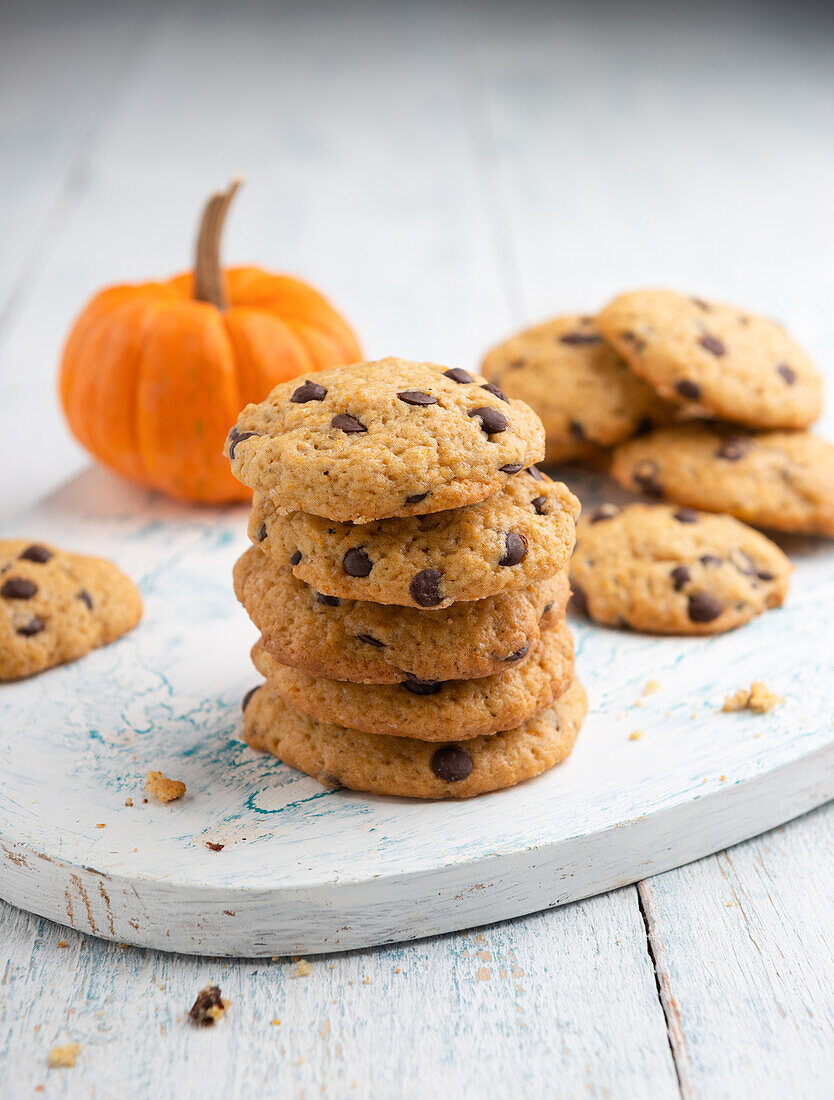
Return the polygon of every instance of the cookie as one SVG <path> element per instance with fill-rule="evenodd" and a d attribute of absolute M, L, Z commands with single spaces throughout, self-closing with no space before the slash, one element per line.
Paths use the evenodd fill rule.
<path fill-rule="evenodd" d="M 566 689 L 573 675 L 573 641 L 564 621 L 544 632 L 535 650 L 509 669 L 490 676 L 468 680 L 434 681 L 409 680 L 397 685 L 360 684 L 319 678 L 281 664 L 269 655 L 259 642 L 251 653 L 256 668 L 290 705 L 322 721 L 333 722 L 369 733 L 413 737 L 421 740 L 436 741 L 492 734 L 520 724 L 551 703 Z"/>
<path fill-rule="evenodd" d="M 622 626 L 652 633 L 694 635 L 718 633 L 738 627 L 756 615 L 785 601 L 791 567 L 783 552 L 765 536 L 729 516 L 710 515 L 687 507 L 636 503 L 621 509 L 609 504 L 590 512 L 579 524 L 576 550 L 571 565 L 575 601 L 594 620 L 605 625 Z"/>
<path fill-rule="evenodd" d="M 399 683 L 406 679 L 429 680 L 471 679 L 490 675 L 516 664 L 535 648 L 542 630 L 564 616 L 569 590 L 566 568 L 547 580 L 515 592 L 508 592 L 481 601 L 461 602 L 427 616 L 420 610 L 335 598 L 324 599 L 312 588 L 295 578 L 289 566 L 281 567 L 253 546 L 237 562 L 234 572 L 235 592 L 262 635 L 265 649 L 280 662 L 316 676 L 365 683 Z"/>
<path fill-rule="evenodd" d="M 615 299 L 597 316 L 597 325 L 607 341 L 622 355 L 634 372 L 672 402 L 699 405 L 718 417 L 754 428 L 804 429 L 819 417 L 822 407 L 822 378 L 806 354 L 777 322 L 751 314 L 734 306 L 714 303 L 665 290 L 646 290 L 624 294 Z"/>
<path fill-rule="evenodd" d="M 657 499 L 664 498 L 708 511 L 727 513 L 752 524 L 792 533 L 834 536 L 834 500 L 831 489 L 834 479 L 834 444 L 806 432 L 778 432 L 750 433 L 718 423 L 694 423 L 666 429 L 622 445 L 613 453 L 612 474 L 623 486 Z"/>
<path fill-rule="evenodd" d="M 482 500 L 501 488 L 513 473 L 543 458 L 544 433 L 540 420 L 528 406 L 508 399 L 497 387 L 462 370 L 394 358 L 342 366 L 277 386 L 262 403 L 245 407 L 225 444 L 234 477 L 271 499 L 277 515 L 301 511 L 342 521 L 365 522 L 392 516 L 410 516 L 455 508 Z"/>
<path fill-rule="evenodd" d="M 253 692 L 244 713 L 244 736 L 250 747 L 273 754 L 285 763 L 314 777 L 327 788 L 345 788 L 379 794 L 432 799 L 465 798 L 511 786 L 540 774 L 570 755 L 587 709 L 586 694 L 576 679 L 553 705 L 514 729 L 491 736 L 469 739 L 464 744 L 446 743 L 440 746 L 411 738 L 378 736 L 320 721 L 294 709 L 266 684 Z"/>
<path fill-rule="evenodd" d="M 566 563 L 572 548 L 579 503 L 563 484 L 552 481 L 534 467 L 513 475 L 497 493 L 483 501 L 462 508 L 421 516 L 398 518 L 363 524 L 345 524 L 298 511 L 285 517 L 277 513 L 268 497 L 256 495 L 249 523 L 250 538 L 280 565 L 290 565 L 297 577 L 325 595 L 425 609 L 442 608 L 458 601 L 478 600 L 507 591 L 521 589 L 558 571 Z"/>
<path fill-rule="evenodd" d="M 512 397 L 526 402 L 540 415 L 546 431 L 546 462 L 558 462 L 593 458 L 599 447 L 608 447 L 670 421 L 677 407 L 661 398 L 651 386 L 635 376 L 614 349 L 603 341 L 592 317 L 569 315 L 532 327 L 492 349 L 483 360 L 482 373 Z"/>
<path fill-rule="evenodd" d="M 16 680 L 77 659 L 92 649 L 110 643 L 134 627 L 141 617 L 141 599 L 134 584 L 107 560 L 62 551 L 50 545 L 14 539 L 0 540 L 0 681 Z"/>

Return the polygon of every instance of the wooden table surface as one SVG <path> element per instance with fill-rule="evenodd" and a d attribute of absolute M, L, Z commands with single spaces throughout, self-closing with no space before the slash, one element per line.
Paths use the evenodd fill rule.
<path fill-rule="evenodd" d="M 188 265 L 197 213 L 205 195 L 242 170 L 250 177 L 230 219 L 225 255 L 303 274 L 324 288 L 356 323 L 370 355 L 395 354 L 471 367 L 490 343 L 522 323 L 564 310 L 591 311 L 620 288 L 658 283 L 744 303 L 785 320 L 824 366 L 834 365 L 834 144 L 834 30 L 816 7 L 760 5 L 639 12 L 634 5 L 374 4 L 332 6 L 173 3 L 26 5 L 0 16 L 0 517 L 6 519 L 87 463 L 64 429 L 53 393 L 61 337 L 86 296 L 103 283 L 163 275 Z M 0 1076 L 4 1096 L 191 1097 L 270 1095 L 294 1097 L 830 1096 L 834 1059 L 834 812 L 829 806 L 727 852 L 617 892 L 502 925 L 397 947 L 313 959 L 305 977 L 290 960 L 234 961 L 162 955 L 87 938 L 0 904 Z M 220 1026 L 196 1032 L 183 1018 L 198 989 L 211 979 L 234 1005 Z M 75 1069 L 46 1070 L 47 1050 L 69 1040 L 83 1046 Z"/>

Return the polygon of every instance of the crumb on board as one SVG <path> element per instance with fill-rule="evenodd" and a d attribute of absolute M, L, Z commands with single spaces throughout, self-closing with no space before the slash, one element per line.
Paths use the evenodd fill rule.
<path fill-rule="evenodd" d="M 275 1018 L 271 1019 L 271 1024 L 274 1026 L 280 1026 L 281 1022 L 280 1018 Z"/>
<path fill-rule="evenodd" d="M 636 729 L 629 734 L 629 740 L 636 741 L 643 737 L 644 733 L 643 729 Z"/>
<path fill-rule="evenodd" d="M 150 771 L 147 775 L 144 787 L 145 791 L 152 795 L 162 802 L 166 803 L 180 798 L 186 793 L 186 786 L 184 782 L 168 778 L 161 771 Z"/>
<path fill-rule="evenodd" d="M 771 691 L 763 681 L 754 681 L 748 689 L 741 689 L 727 696 L 722 707 L 722 712 L 735 712 L 747 710 L 760 714 L 769 712 L 784 703 L 784 698 Z"/>
<path fill-rule="evenodd" d="M 106 827 L 106 823 L 96 823 L 95 827 L 98 829 L 103 829 Z"/>
<path fill-rule="evenodd" d="M 205 843 L 206 847 L 213 851 L 218 852 L 224 849 L 225 844 L 217 842 L 207 841 Z"/>
<path fill-rule="evenodd" d="M 124 805 L 127 807 L 133 807 L 133 802 L 132 797 L 128 796 L 125 800 Z"/>
<path fill-rule="evenodd" d="M 59 940 L 61 941 L 58 941 L 56 946 L 59 948 L 67 948 L 68 946 L 68 941 L 64 940 Z"/>
<path fill-rule="evenodd" d="M 71 1068 L 75 1066 L 81 1047 L 79 1043 L 75 1042 L 54 1046 L 49 1052 L 47 1062 L 49 1068 Z"/>
<path fill-rule="evenodd" d="M 197 1026 L 211 1026 L 222 1018 L 229 1009 L 231 1002 L 222 998 L 220 987 L 209 982 L 198 994 L 196 999 L 188 1014 L 191 1021 Z"/>
<path fill-rule="evenodd" d="M 655 680 L 649 680 L 646 684 L 643 691 L 643 696 L 655 694 L 659 690 L 660 686 L 659 682 Z"/>
<path fill-rule="evenodd" d="M 311 968 L 309 963 L 303 958 L 299 958 L 295 960 L 295 965 L 290 974 L 290 978 L 300 978 L 309 976 L 311 973 Z"/>

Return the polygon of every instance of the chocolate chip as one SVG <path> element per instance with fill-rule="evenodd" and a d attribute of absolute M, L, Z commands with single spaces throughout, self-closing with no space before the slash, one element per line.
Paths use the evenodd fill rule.
<path fill-rule="evenodd" d="M 338 429 L 347 434 L 367 432 L 366 427 L 357 419 L 349 414 L 338 414 L 331 419 L 331 427 Z"/>
<path fill-rule="evenodd" d="M 474 378 L 466 371 L 460 368 L 452 368 L 444 372 L 444 376 L 456 382 L 461 384 L 474 382 Z"/>
<path fill-rule="evenodd" d="M 691 621 L 705 623 L 710 622 L 717 618 L 723 611 L 723 606 L 715 597 L 707 593 L 696 593 L 689 597 L 688 604 L 688 614 Z"/>
<path fill-rule="evenodd" d="M 438 681 L 422 681 L 408 675 L 402 685 L 405 689 L 416 695 L 425 696 L 437 694 L 441 690 L 442 684 Z"/>
<path fill-rule="evenodd" d="M 440 593 L 440 584 L 443 575 L 438 569 L 428 568 L 422 570 L 415 575 L 410 584 L 409 589 L 412 598 L 420 607 L 435 607 L 444 600 Z"/>
<path fill-rule="evenodd" d="M 464 780 L 471 774 L 473 767 L 472 759 L 464 749 L 456 745 L 445 745 L 435 751 L 432 757 L 431 766 L 434 773 L 441 780 L 452 783 Z"/>
<path fill-rule="evenodd" d="M 523 463 L 509 463 L 500 467 L 500 471 L 511 475 L 520 472 L 523 468 Z"/>
<path fill-rule="evenodd" d="M 611 519 L 617 516 L 621 511 L 620 507 L 612 503 L 604 503 L 591 513 L 588 521 L 592 524 Z"/>
<path fill-rule="evenodd" d="M 569 432 L 572 437 L 580 441 L 584 441 L 586 438 L 585 431 L 582 425 L 577 420 L 571 420 L 569 423 Z"/>
<path fill-rule="evenodd" d="M 705 566 L 720 566 L 722 563 L 722 559 L 716 555 L 710 554 L 705 554 L 699 557 L 699 562 Z"/>
<path fill-rule="evenodd" d="M 264 541 L 267 537 L 267 529 L 265 524 L 263 524 L 260 529 L 257 537 L 259 542 Z"/>
<path fill-rule="evenodd" d="M 414 504 L 422 502 L 427 496 L 429 492 L 419 493 L 410 495 L 405 498 L 405 503 L 410 504 Z"/>
<path fill-rule="evenodd" d="M 696 510 L 688 507 L 683 507 L 673 513 L 673 518 L 683 524 L 692 524 L 698 522 L 698 514 Z"/>
<path fill-rule="evenodd" d="M 311 401 L 322 401 L 328 392 L 325 387 L 309 380 L 307 380 L 293 392 L 290 399 L 292 403 L 305 403 Z"/>
<path fill-rule="evenodd" d="M 563 335 L 559 337 L 559 342 L 568 346 L 585 346 L 598 344 L 602 342 L 602 338 L 596 334 L 587 334 L 579 332 L 571 332 Z"/>
<path fill-rule="evenodd" d="M 571 599 L 571 605 L 578 613 L 588 616 L 588 609 L 587 598 L 585 592 L 578 584 L 574 584 Z"/>
<path fill-rule="evenodd" d="M 547 498 L 543 496 L 537 496 L 531 500 L 531 504 L 537 515 L 544 515 L 544 507 L 547 502 Z"/>
<path fill-rule="evenodd" d="M 757 579 L 766 582 L 772 581 L 774 578 L 774 574 L 766 571 L 757 571 L 756 574 Z"/>
<path fill-rule="evenodd" d="M 316 601 L 322 604 L 329 606 L 336 607 L 340 606 L 340 599 L 337 597 L 326 595 L 316 591 L 315 596 Z"/>
<path fill-rule="evenodd" d="M 223 1012 L 223 1004 L 220 988 L 215 985 L 209 985 L 198 993 L 197 997 L 192 1007 L 189 1011 L 189 1017 L 197 1026 L 210 1026 L 214 1024 L 217 1016 Z M 220 1013 L 215 1010 L 219 1009 Z"/>
<path fill-rule="evenodd" d="M 528 543 L 526 537 L 522 534 L 511 531 L 505 535 L 505 551 L 503 557 L 499 560 L 499 565 L 507 567 L 514 566 L 518 564 L 526 558 L 528 551 Z"/>
<path fill-rule="evenodd" d="M 243 697 L 241 703 L 241 708 L 242 712 L 245 712 L 254 695 L 262 685 L 258 684 L 248 690 Z"/>
<path fill-rule="evenodd" d="M 511 361 L 506 364 L 506 369 L 517 369 L 523 367 L 526 362 L 526 358 L 520 357 Z"/>
<path fill-rule="evenodd" d="M 627 330 L 620 333 L 621 338 L 631 344 L 635 352 L 640 353 L 646 348 L 646 341 L 638 336 L 632 331 Z"/>
<path fill-rule="evenodd" d="M 789 366 L 783 363 L 778 365 L 776 368 L 777 373 L 782 377 L 786 384 L 791 385 L 795 384 L 797 377 L 796 372 Z"/>
<path fill-rule="evenodd" d="M 545 475 L 534 465 L 533 465 L 528 468 L 527 472 L 537 481 L 546 481 L 547 479 Z"/>
<path fill-rule="evenodd" d="M 414 406 L 427 406 L 437 404 L 437 399 L 421 391 L 406 391 L 398 392 L 397 397 L 405 403 Z"/>
<path fill-rule="evenodd" d="M 468 411 L 468 417 L 476 417 L 480 419 L 482 430 L 487 434 L 496 434 L 507 430 L 509 426 L 509 422 L 507 418 L 500 410 L 490 407 L 479 407 Z"/>
<path fill-rule="evenodd" d="M 518 661 L 527 655 L 530 647 L 529 642 L 525 642 L 525 644 L 520 648 L 502 659 L 506 663 L 510 663 Z"/>
<path fill-rule="evenodd" d="M 641 418 L 636 427 L 634 433 L 634 437 L 640 437 L 649 434 L 654 428 L 654 424 L 651 417 L 646 416 Z"/>
<path fill-rule="evenodd" d="M 385 644 L 369 634 L 365 633 L 358 633 L 356 636 L 358 640 L 375 647 L 385 648 Z"/>
<path fill-rule="evenodd" d="M 554 606 L 554 602 L 548 602 L 544 607 L 541 614 L 542 617 L 548 613 L 552 610 Z"/>
<path fill-rule="evenodd" d="M 691 574 L 689 569 L 684 565 L 680 565 L 673 568 L 670 575 L 673 581 L 674 591 L 680 591 L 691 579 Z"/>
<path fill-rule="evenodd" d="M 686 400 L 697 401 L 701 398 L 701 387 L 696 383 L 690 380 L 683 379 L 675 383 L 675 388 L 678 394 Z"/>
<path fill-rule="evenodd" d="M 16 629 L 16 634 L 26 637 L 31 637 L 40 633 L 46 626 L 38 616 L 34 616 L 27 622 Z"/>
<path fill-rule="evenodd" d="M 701 298 L 695 297 L 691 297 L 690 299 L 697 307 L 706 312 L 710 312 L 711 308 L 709 304 Z"/>
<path fill-rule="evenodd" d="M 504 402 L 509 403 L 509 399 L 505 393 L 496 384 L 489 382 L 485 384 L 482 384 L 481 388 L 489 392 Z"/>
<path fill-rule="evenodd" d="M 706 334 L 700 338 L 699 343 L 703 348 L 712 354 L 717 357 L 721 357 L 725 355 L 727 350 L 725 344 L 718 338 L 710 334 Z"/>
<path fill-rule="evenodd" d="M 83 602 L 87 606 L 89 610 L 93 610 L 94 603 L 91 594 L 85 589 L 80 589 L 76 597 Z"/>
<path fill-rule="evenodd" d="M 216 842 L 206 841 L 205 844 L 206 847 L 213 851 L 218 852 L 224 850 L 225 844 Z"/>
<path fill-rule="evenodd" d="M 302 559 L 302 555 L 300 551 L 296 550 L 292 554 L 289 559 L 290 564 L 294 566 L 300 563 Z"/>
<path fill-rule="evenodd" d="M 229 436 L 230 441 L 229 452 L 229 460 L 234 459 L 237 445 L 242 442 L 250 438 L 258 436 L 261 433 L 253 432 L 239 432 L 238 428 L 233 428 Z"/>
<path fill-rule="evenodd" d="M 22 600 L 26 600 L 35 596 L 38 591 L 37 585 L 29 579 L 21 577 L 9 577 L 0 588 L 0 596 L 7 599 Z"/>
<path fill-rule="evenodd" d="M 345 554 L 343 558 L 343 570 L 347 575 L 358 578 L 363 578 L 368 576 L 373 567 L 373 563 L 364 549 L 360 548 L 350 548 Z"/>
<path fill-rule="evenodd" d="M 664 494 L 662 485 L 658 482 L 659 466 L 654 460 L 645 459 L 637 463 L 632 472 L 632 477 L 634 481 L 647 496 L 658 498 L 662 498 Z"/>
<path fill-rule="evenodd" d="M 53 556 L 53 552 L 44 546 L 37 544 L 32 544 L 23 551 L 20 556 L 21 559 L 36 563 L 47 563 Z"/>
<path fill-rule="evenodd" d="M 716 452 L 716 457 L 729 461 L 738 461 L 743 458 L 750 449 L 752 445 L 751 441 L 745 437 L 731 437 L 724 440 Z"/>

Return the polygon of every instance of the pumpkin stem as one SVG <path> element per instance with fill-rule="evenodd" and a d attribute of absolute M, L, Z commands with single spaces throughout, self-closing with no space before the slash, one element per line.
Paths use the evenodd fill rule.
<path fill-rule="evenodd" d="M 221 311 L 228 309 L 229 303 L 220 261 L 220 241 L 225 220 L 231 200 L 244 180 L 242 175 L 233 179 L 227 189 L 210 197 L 204 209 L 197 240 L 193 284 L 193 298 L 213 304 Z"/>

